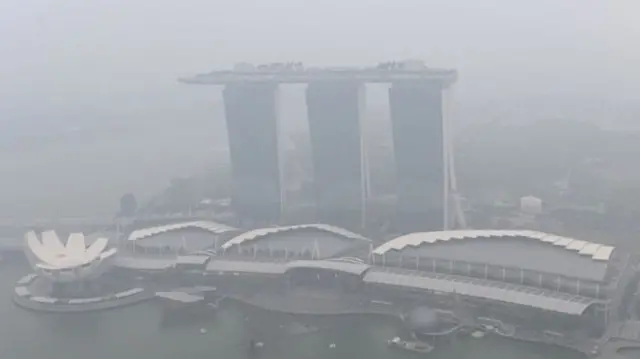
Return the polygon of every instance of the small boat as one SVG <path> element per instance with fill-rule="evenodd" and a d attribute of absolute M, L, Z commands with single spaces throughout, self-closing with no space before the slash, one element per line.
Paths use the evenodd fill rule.
<path fill-rule="evenodd" d="M 251 339 L 249 343 L 248 351 L 249 357 L 253 357 L 257 355 L 260 349 L 262 349 L 264 347 L 264 343 L 262 342 L 258 342 L 252 339 Z"/>
<path fill-rule="evenodd" d="M 406 341 L 402 340 L 398 337 L 394 337 L 394 338 L 387 341 L 388 345 L 393 348 L 401 349 L 413 352 L 425 354 L 431 352 L 434 348 L 430 344 L 422 342 L 416 341 Z"/>

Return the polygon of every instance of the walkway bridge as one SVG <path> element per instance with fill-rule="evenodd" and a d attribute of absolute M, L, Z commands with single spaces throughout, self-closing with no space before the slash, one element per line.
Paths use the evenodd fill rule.
<path fill-rule="evenodd" d="M 596 358 L 601 359 L 621 359 L 636 358 L 640 357 L 640 321 L 636 320 L 626 320 L 612 325 L 607 331 L 599 354 Z M 629 351 L 628 357 L 623 354 L 623 351 Z"/>

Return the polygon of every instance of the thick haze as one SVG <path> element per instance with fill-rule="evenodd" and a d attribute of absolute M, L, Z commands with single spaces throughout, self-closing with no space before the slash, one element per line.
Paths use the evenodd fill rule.
<path fill-rule="evenodd" d="M 487 99 L 505 101 L 510 97 L 557 96 L 577 101 L 584 97 L 604 99 L 635 98 L 640 91 L 640 46 L 639 2 L 635 0 L 395 0 L 188 0 L 1 0 L 0 5 L 0 141 L 18 141 L 8 128 L 21 127 L 21 132 L 53 133 L 56 143 L 30 142 L 19 152 L 0 151 L 1 200 L 7 213 L 33 213 L 37 206 L 48 204 L 42 213 L 60 213 L 59 202 L 69 206 L 68 213 L 84 213 L 93 202 L 109 214 L 124 191 L 150 193 L 164 186 L 172 176 L 191 174 L 211 162 L 212 140 L 221 130 L 212 119 L 221 117 L 220 97 L 213 88 L 179 85 L 175 78 L 229 66 L 236 62 L 302 61 L 311 65 L 374 64 L 379 61 L 422 58 L 431 66 L 456 68 L 461 72 L 457 91 L 461 101 L 481 103 Z M 85 131 L 71 140 L 58 136 L 62 122 L 69 130 L 93 128 L 94 137 Z M 82 176 L 73 174 L 82 168 Z"/>
<path fill-rule="evenodd" d="M 234 1 L 206 0 L 175 1 L 171 0 L 4 0 L 0 4 L 0 87 L 3 101 L 10 101 L 13 108 L 32 107 L 35 101 L 45 106 L 67 106 L 71 100 L 86 104 L 118 97 L 115 93 L 122 91 L 139 93 L 142 88 L 152 94 L 155 86 L 172 83 L 175 77 L 229 65 L 242 60 L 259 62 L 297 60 L 317 64 L 365 64 L 387 59 L 423 58 L 433 66 L 457 67 L 461 73 L 461 91 L 507 93 L 580 93 L 595 95 L 638 90 L 640 77 L 632 64 L 640 62 L 640 25 L 634 15 L 640 12 L 639 1 L 559 0 L 400 0 L 396 1 L 376 0 L 238 0 Z"/>

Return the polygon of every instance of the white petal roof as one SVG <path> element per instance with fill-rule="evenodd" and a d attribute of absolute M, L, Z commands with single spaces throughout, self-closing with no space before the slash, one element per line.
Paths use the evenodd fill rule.
<path fill-rule="evenodd" d="M 107 238 L 101 237 L 92 243 L 92 245 L 85 250 L 85 257 L 88 258 L 94 258 L 100 255 L 106 248 L 108 244 L 108 240 Z"/>
<path fill-rule="evenodd" d="M 65 247 L 57 236 L 56 232 L 52 230 L 48 230 L 43 232 L 41 236 L 42 236 L 42 244 L 50 251 L 58 253 L 61 253 L 65 251 Z"/>
<path fill-rule="evenodd" d="M 486 238 L 503 239 L 507 240 L 512 237 L 526 238 L 559 247 L 570 251 L 574 251 L 581 255 L 588 256 L 597 261 L 608 261 L 616 247 L 571 238 L 554 235 L 536 231 L 524 230 L 455 230 L 453 231 L 421 232 L 413 233 L 397 237 L 377 247 L 373 252 L 374 254 L 381 255 L 391 250 L 401 250 L 408 246 L 418 247 L 424 244 L 461 239 L 465 239 L 470 240 L 478 238 Z"/>
<path fill-rule="evenodd" d="M 87 248 L 85 244 L 85 236 L 81 233 L 71 233 L 65 245 L 53 230 L 42 232 L 40 240 L 35 232 L 28 232 L 25 236 L 27 255 L 34 266 L 46 270 L 60 270 L 80 267 L 97 260 L 102 260 L 115 255 L 116 251 L 115 249 L 105 251 L 108 243 L 108 238 L 99 238 Z"/>
<path fill-rule="evenodd" d="M 66 244 L 65 250 L 68 254 L 68 255 L 80 258 L 84 257 L 85 248 L 86 250 L 85 243 L 85 236 L 81 233 L 74 233 L 70 234 Z"/>

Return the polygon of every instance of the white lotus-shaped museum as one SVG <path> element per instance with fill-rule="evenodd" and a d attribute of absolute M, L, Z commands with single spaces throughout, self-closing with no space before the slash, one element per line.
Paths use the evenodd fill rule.
<path fill-rule="evenodd" d="M 43 231 L 39 239 L 35 232 L 31 231 L 25 235 L 25 253 L 32 267 L 38 275 L 45 277 L 57 282 L 71 282 L 81 280 L 93 279 L 104 273 L 111 265 L 117 251 L 115 248 L 107 249 L 108 238 L 97 238 L 88 248 L 85 243 L 85 236 L 81 233 L 71 233 L 65 244 L 61 241 L 55 231 Z"/>

